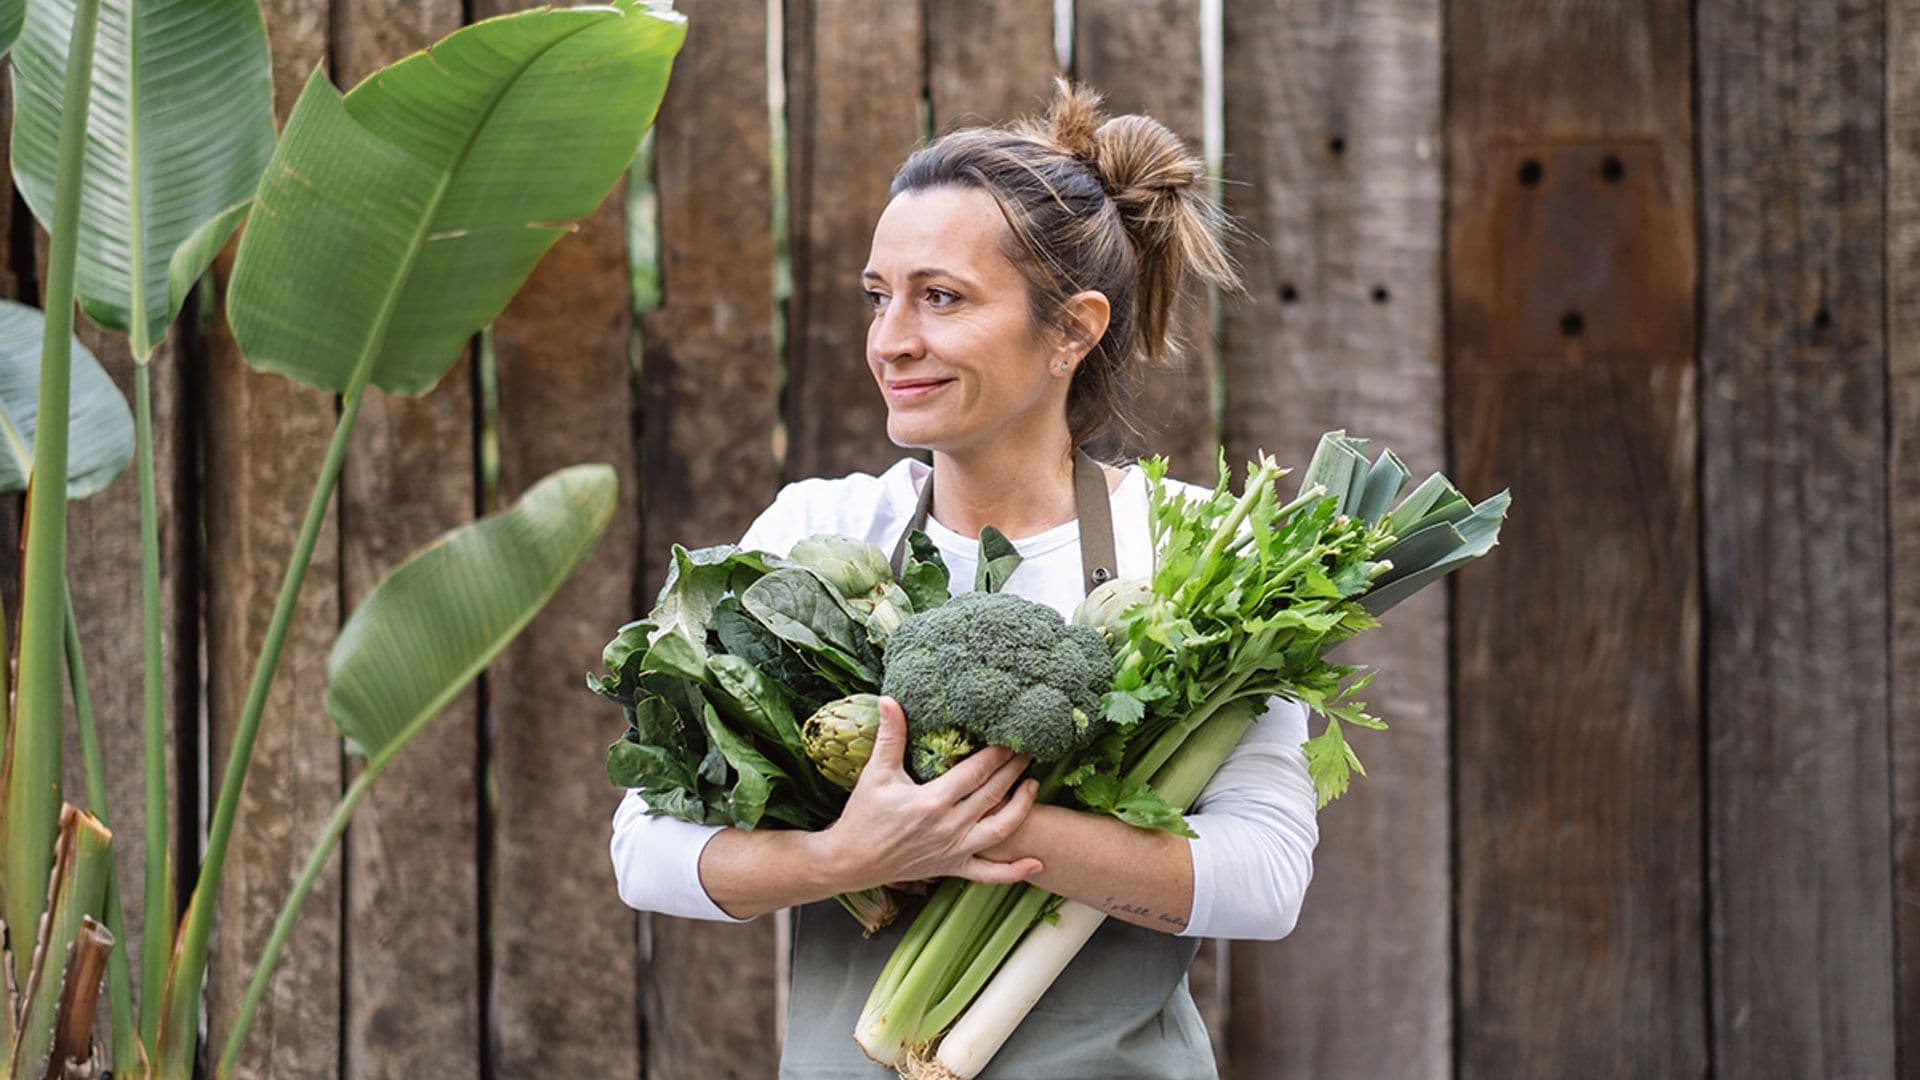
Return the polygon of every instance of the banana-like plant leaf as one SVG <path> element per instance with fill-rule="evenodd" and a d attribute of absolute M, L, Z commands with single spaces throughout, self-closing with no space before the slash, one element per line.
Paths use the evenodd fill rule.
<path fill-rule="evenodd" d="M 25 0 L 0 0 L 0 55 L 4 55 L 10 50 L 20 34 L 24 19 Z"/>
<path fill-rule="evenodd" d="M 383 759 L 405 743 L 519 633 L 589 554 L 612 516 L 618 487 L 612 469 L 602 464 L 564 468 L 539 482 L 510 510 L 457 529 L 414 556 L 379 584 L 346 622 L 329 657 L 327 710 L 358 753 Z"/>
<path fill-rule="evenodd" d="M 76 338 L 72 346 L 67 490 L 69 499 L 85 498 L 105 489 L 125 468 L 132 458 L 134 433 L 132 413 L 118 388 L 99 363 Z M 33 458 L 32 451 L 39 392 L 40 358 L 45 317 L 37 308 L 0 299 L 0 495 L 26 491 Z"/>
<path fill-rule="evenodd" d="M 77 257 L 77 300 L 96 324 L 129 335 L 136 360 L 146 362 L 191 288 L 242 216 L 273 148 L 272 83 L 267 41 L 258 0 L 103 0 L 93 74 Z M 44 226 L 51 212 L 64 79 L 74 0 L 32 0 L 13 60 L 17 90 L 11 159 L 20 190 Z"/>
<path fill-rule="evenodd" d="M 423 394 L 451 367 L 469 338 L 502 310 L 544 252 L 578 220 L 593 212 L 625 169 L 663 96 L 672 59 L 685 37 L 684 16 L 639 8 L 628 0 L 611 7 L 535 10 L 476 23 L 370 77 L 342 98 L 318 71 L 301 95 L 257 193 L 251 221 L 242 239 L 229 298 L 233 331 L 251 365 L 320 388 L 344 392 L 367 381 L 390 393 Z"/>

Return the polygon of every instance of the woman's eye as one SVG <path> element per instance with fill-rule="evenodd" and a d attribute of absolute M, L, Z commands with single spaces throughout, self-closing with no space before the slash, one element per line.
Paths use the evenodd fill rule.
<path fill-rule="evenodd" d="M 863 293 L 870 307 L 877 311 L 885 299 L 884 294 L 871 290 L 863 290 Z"/>
<path fill-rule="evenodd" d="M 928 297 L 937 299 L 942 298 L 949 302 L 958 300 L 957 295 L 946 290 L 938 288 L 930 288 L 927 292 Z M 936 306 L 947 306 L 944 304 L 936 304 Z"/>

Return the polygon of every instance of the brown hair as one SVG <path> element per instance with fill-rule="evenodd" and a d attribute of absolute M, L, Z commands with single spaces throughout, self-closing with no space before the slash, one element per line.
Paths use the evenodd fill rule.
<path fill-rule="evenodd" d="M 1224 249 L 1223 234 L 1237 227 L 1207 196 L 1205 163 L 1170 129 L 1145 114 L 1105 117 L 1099 93 L 1056 76 L 1048 114 L 993 127 L 954 129 L 908 156 L 891 181 L 890 196 L 945 186 L 983 189 L 996 201 L 1010 228 L 1004 252 L 1026 280 L 1034 325 L 1071 332 L 1064 301 L 1084 289 L 1105 294 L 1111 310 L 1107 330 L 1076 368 L 1067 403 L 1067 421 L 1076 447 L 1126 434 L 1141 436 L 1131 402 L 1145 369 L 1178 367 L 1186 345 L 1173 332 L 1175 306 L 1197 281 L 1241 291 L 1237 268 Z"/>

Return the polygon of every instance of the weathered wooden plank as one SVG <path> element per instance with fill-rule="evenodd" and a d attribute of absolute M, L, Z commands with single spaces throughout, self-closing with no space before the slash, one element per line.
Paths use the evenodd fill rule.
<path fill-rule="evenodd" d="M 871 0 L 792 0 L 784 6 L 792 292 L 787 308 L 786 477 L 837 476 L 856 470 L 879 473 L 904 453 L 886 438 L 886 408 L 865 363 L 865 331 L 870 320 L 858 283 L 894 170 L 915 147 L 920 133 L 924 71 L 922 5 Z"/>
<path fill-rule="evenodd" d="M 1105 95 L 1108 114 L 1145 113 L 1168 125 L 1197 155 L 1203 151 L 1205 117 L 1201 51 L 1201 5 L 1199 0 L 1077 0 L 1074 9 L 1073 69 L 1076 77 Z M 1174 332 L 1186 345 L 1170 369 L 1145 373 L 1137 405 L 1143 428 L 1140 438 L 1120 438 L 1114 448 L 1125 455 L 1153 452 L 1167 455 L 1171 474 L 1183 480 L 1211 484 L 1215 478 L 1217 437 L 1212 390 L 1216 360 L 1212 328 L 1203 299 L 1196 297 L 1174 322 Z"/>
<path fill-rule="evenodd" d="M 1891 747 L 1894 851 L 1893 884 L 1896 954 L 1897 1075 L 1920 1069 L 1920 307 L 1904 300 L 1920 291 L 1920 70 L 1890 59 L 1887 68 L 1887 296 L 1895 301 L 1888 308 L 1889 477 L 1888 502 L 1892 568 L 1890 667 L 1892 675 Z M 1920 56 L 1920 0 L 1893 0 L 1888 5 L 1887 58 Z"/>
<path fill-rule="evenodd" d="M 206 336 L 201 415 L 209 777 L 216 794 L 265 632 L 335 420 L 334 396 L 246 368 L 221 316 Z M 329 512 L 288 631 L 232 835 L 212 939 L 208 986 L 209 1029 L 219 1038 L 229 1030 L 272 924 L 342 786 L 341 740 L 324 713 L 325 660 L 339 624 L 337 514 Z M 237 1077 L 305 1077 L 332 1076 L 339 1071 L 340 873 L 337 860 L 317 881 L 252 1026 Z M 327 48 L 327 5 L 319 0 L 270 0 L 263 7 L 273 57 L 276 113 L 283 123 L 301 87 Z M 232 247 L 215 269 L 215 290 L 223 299 Z"/>
<path fill-rule="evenodd" d="M 669 545 L 699 546 L 736 540 L 779 487 L 780 467 L 772 437 L 779 420 L 774 326 L 771 122 L 768 106 L 768 24 L 765 6 L 698 0 L 683 6 L 690 28 L 655 126 L 655 181 L 662 303 L 641 318 L 640 425 L 644 447 L 643 596 L 650 600 L 664 579 Z M 643 979 L 648 1077 L 762 1077 L 777 1071 L 774 919 L 737 926 L 653 916 L 647 918 L 650 959 Z M 604 742 L 618 735 L 617 716 L 596 711 Z M 604 810 L 610 814 L 618 792 L 602 788 Z"/>
<path fill-rule="evenodd" d="M 1227 5 L 1224 28 L 1225 206 L 1263 241 L 1239 251 L 1250 296 L 1223 305 L 1222 357 L 1228 461 L 1237 469 L 1262 448 L 1303 469 L 1322 430 L 1344 428 L 1397 450 L 1420 477 L 1445 465 L 1441 256 L 1441 9 L 1438 0 L 1395 5 Z M 1438 589 L 1394 611 L 1376 637 L 1356 643 L 1348 660 L 1379 669 L 1367 700 L 1393 731 L 1355 743 L 1372 776 L 1320 814 L 1321 846 L 1302 918 L 1289 940 L 1232 945 L 1230 1056 L 1235 1076 L 1448 1076 L 1451 1071 L 1451 967 L 1446 604 Z"/>
<path fill-rule="evenodd" d="M 1016 117 L 1042 112 L 1051 94 L 1050 77 L 1060 71 L 1054 44 L 1055 14 L 1053 0 L 984 0 L 967 5 L 925 4 L 929 96 L 933 131 L 937 135 L 955 127 L 1001 123 Z"/>
<path fill-rule="evenodd" d="M 1617 6 L 1480 0 L 1452 4 L 1447 13 L 1449 414 L 1455 478 L 1475 497 L 1511 486 L 1515 505 L 1496 555 L 1454 579 L 1459 1068 L 1460 1075 L 1700 1076 L 1707 1068 L 1702 922 L 1698 534 L 1695 482 L 1694 262 L 1688 10 L 1685 5 Z"/>
<path fill-rule="evenodd" d="M 470 688 L 449 704 L 427 732 L 395 760 L 358 810 L 344 846 L 346 892 L 344 1075 L 373 1077 L 480 1075 L 482 994 L 479 967 L 478 694 Z M 471 362 L 463 357 L 429 394 L 397 398 L 370 387 L 362 404 L 342 474 L 342 603 L 349 613 L 395 566 L 448 530 L 472 519 L 476 505 Z M 347 87 L 460 27 L 460 0 L 357 0 L 336 12 L 334 76 Z M 349 758 L 349 781 L 365 763 Z"/>
<path fill-rule="evenodd" d="M 492 946 L 493 1030 L 492 1068 L 497 1076 L 637 1076 L 641 1071 L 634 920 L 618 900 L 606 851 L 612 802 L 600 768 L 610 731 L 604 703 L 584 691 L 582 679 L 615 627 L 633 617 L 638 569 L 637 479 L 631 422 L 630 295 L 620 184 L 597 212 L 556 245 L 494 327 L 492 338 L 499 370 L 499 505 L 508 505 L 549 471 L 586 460 L 614 466 L 623 499 L 594 553 L 484 678 L 490 717 L 489 768 L 496 788 L 486 917 Z"/>
<path fill-rule="evenodd" d="M 1704 261 L 1702 437 L 1707 627 L 1710 930 L 1715 1071 L 1722 1075 L 1892 1076 L 1896 1074 L 1889 817 L 1888 482 L 1884 248 L 1884 5 L 1863 0 L 1820 5 L 1707 1 L 1697 11 Z"/>

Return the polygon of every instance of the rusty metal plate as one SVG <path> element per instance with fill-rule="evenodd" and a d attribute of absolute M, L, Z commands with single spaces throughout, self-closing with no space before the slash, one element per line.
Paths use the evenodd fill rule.
<path fill-rule="evenodd" d="M 1659 145 L 1649 138 L 1499 141 L 1485 147 L 1482 159 L 1454 170 L 1455 182 L 1474 185 L 1455 197 L 1449 287 L 1453 362 L 1469 369 L 1537 368 L 1580 364 L 1605 357 L 1607 364 L 1684 364 L 1692 362 L 1696 244 L 1685 162 L 1673 173 Z"/>

